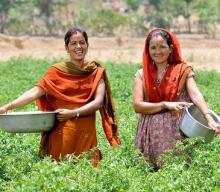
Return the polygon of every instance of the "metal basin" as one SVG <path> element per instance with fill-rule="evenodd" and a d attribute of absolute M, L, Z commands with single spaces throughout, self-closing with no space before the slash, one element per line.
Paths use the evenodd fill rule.
<path fill-rule="evenodd" d="M 5 114 L 0 114 L 0 129 L 1 129 L 7 132 L 13 133 L 30 133 L 37 132 L 48 131 L 53 128 L 54 125 L 56 120 L 56 113 L 58 112 L 48 112 L 34 111 L 32 112 L 13 112 Z"/>
<path fill-rule="evenodd" d="M 187 109 L 186 110 L 184 116 L 180 123 L 180 128 L 185 135 L 189 137 L 196 137 L 201 136 L 199 137 L 204 137 L 207 142 L 211 141 L 213 139 L 214 135 L 214 131 L 208 127 L 208 123 L 206 119 L 205 119 L 203 115 L 198 108 L 194 105 Z M 210 110 L 211 114 L 213 118 L 216 122 L 220 123 L 220 120 L 217 114 Z"/>

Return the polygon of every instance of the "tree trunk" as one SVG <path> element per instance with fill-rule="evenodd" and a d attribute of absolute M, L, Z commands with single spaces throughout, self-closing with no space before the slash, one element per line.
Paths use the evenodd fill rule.
<path fill-rule="evenodd" d="M 188 28 L 188 33 L 191 33 L 191 27 L 190 16 L 191 16 L 189 12 L 189 4 L 190 3 L 186 2 L 186 16 Z"/>
<path fill-rule="evenodd" d="M 5 12 L 3 12 L 0 16 L 0 33 L 4 33 L 5 31 L 5 25 L 7 17 L 6 16 Z"/>

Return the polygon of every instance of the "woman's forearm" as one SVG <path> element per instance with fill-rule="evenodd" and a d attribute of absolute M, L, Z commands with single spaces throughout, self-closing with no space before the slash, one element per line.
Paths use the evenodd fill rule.
<path fill-rule="evenodd" d="M 166 107 L 163 102 L 152 103 L 144 101 L 144 97 L 147 97 L 147 92 L 145 96 L 144 95 L 145 90 L 143 84 L 142 79 L 136 77 L 134 83 L 134 99 L 133 104 L 134 102 L 134 109 L 136 113 L 149 114 L 153 114 L 161 111 L 165 109 Z"/>
<path fill-rule="evenodd" d="M 199 90 L 195 82 L 194 78 L 188 78 L 187 81 L 187 89 L 190 97 L 192 101 L 199 109 L 204 115 L 207 120 L 208 121 L 212 121 L 213 119 L 211 115 L 209 114 L 209 110 L 207 105 L 205 101 L 203 96 Z"/>
<path fill-rule="evenodd" d="M 89 103 L 79 108 L 72 110 L 74 118 L 75 117 L 77 116 L 78 113 L 79 116 L 83 116 L 91 114 L 98 110 L 102 105 L 102 102 L 101 102 L 94 100 Z"/>
<path fill-rule="evenodd" d="M 196 95 L 198 96 L 192 97 L 192 99 L 193 103 L 198 107 L 200 111 L 201 111 L 208 122 L 213 121 L 213 119 L 210 113 L 207 105 L 201 93 L 200 93 L 198 94 Z"/>
<path fill-rule="evenodd" d="M 142 101 L 134 103 L 134 108 L 136 113 L 149 114 L 154 114 L 163 110 L 167 108 L 166 107 L 164 103 L 164 102 L 151 103 Z"/>
<path fill-rule="evenodd" d="M 162 101 L 157 103 L 141 102 L 135 103 L 135 110 L 137 113 L 150 114 L 154 114 L 161 111 L 165 110 L 176 111 L 182 110 L 186 107 L 189 107 L 193 104 L 191 103 L 182 101 L 170 102 L 166 101 Z"/>
<path fill-rule="evenodd" d="M 22 107 L 32 102 L 46 93 L 44 91 L 41 87 L 36 86 L 31 89 L 27 91 L 20 96 L 18 98 L 7 104 L 4 106 L 8 109 L 6 110 L 11 110 L 13 109 Z"/>
<path fill-rule="evenodd" d="M 195 78 L 188 78 L 186 84 L 187 90 L 189 94 L 190 98 L 194 104 L 198 107 L 203 114 L 205 114 L 209 112 L 208 107 L 205 101 L 203 96 L 199 90 L 194 79 Z"/>
<path fill-rule="evenodd" d="M 205 114 L 209 112 L 208 107 L 204 99 L 204 98 L 200 92 L 198 93 L 192 97 L 191 98 L 191 99 L 195 105 L 199 108 L 202 113 Z"/>
<path fill-rule="evenodd" d="M 93 100 L 85 105 L 77 109 L 75 109 L 73 110 L 74 116 L 78 115 L 82 116 L 87 115 L 93 113 L 100 108 L 103 104 L 105 92 L 105 84 L 103 79 L 101 79 L 97 87 L 97 89 L 95 93 L 94 100 Z"/>
<path fill-rule="evenodd" d="M 71 118 L 83 116 L 88 115 L 93 113 L 100 108 L 103 104 L 105 92 L 105 85 L 103 79 L 101 79 L 98 86 L 96 91 L 95 93 L 94 100 L 84 105 L 83 106 L 73 110 L 65 109 L 57 109 L 58 114 L 57 117 L 59 121 L 65 121 Z"/>

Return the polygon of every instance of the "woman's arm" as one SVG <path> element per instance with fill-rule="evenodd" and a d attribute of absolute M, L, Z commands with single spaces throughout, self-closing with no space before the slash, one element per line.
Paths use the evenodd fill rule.
<path fill-rule="evenodd" d="M 22 107 L 32 102 L 46 93 L 45 92 L 41 87 L 38 86 L 36 86 L 32 88 L 24 93 L 16 99 L 14 101 L 10 102 L 7 104 L 1 107 L 0 108 L 0 114 L 3 113 L 8 112 L 6 111 L 11 110 L 17 108 Z"/>
<path fill-rule="evenodd" d="M 65 109 L 60 109 L 56 110 L 60 113 L 57 115 L 57 119 L 60 121 L 65 121 L 71 118 L 79 116 L 83 116 L 88 115 L 95 112 L 98 109 L 103 105 L 103 103 L 105 92 L 105 84 L 103 79 L 101 79 L 98 85 L 94 96 L 94 100 L 93 100 L 87 104 L 79 108 L 73 110 Z"/>
<path fill-rule="evenodd" d="M 191 104 L 187 102 L 168 102 L 164 101 L 155 103 L 145 102 L 144 99 L 144 88 L 142 79 L 136 77 L 134 83 L 134 108 L 136 113 L 149 114 L 154 114 L 161 111 L 166 109 L 171 110 L 175 110 L 177 111 L 182 109 L 185 107 L 189 107 Z"/>
<path fill-rule="evenodd" d="M 165 108 L 162 102 L 154 103 L 145 102 L 144 99 L 144 88 L 143 83 L 141 79 L 137 77 L 135 77 L 134 86 L 134 108 L 136 113 L 149 114 L 153 114 L 161 111 L 165 109 Z"/>
<path fill-rule="evenodd" d="M 208 107 L 203 97 L 203 96 L 199 90 L 194 79 L 195 78 L 188 78 L 186 82 L 186 87 L 190 97 L 193 102 L 200 110 L 204 115 L 208 122 L 209 127 L 213 129 L 214 130 L 219 133 L 220 131 L 220 125 L 216 123 L 210 114 L 209 111 Z"/>

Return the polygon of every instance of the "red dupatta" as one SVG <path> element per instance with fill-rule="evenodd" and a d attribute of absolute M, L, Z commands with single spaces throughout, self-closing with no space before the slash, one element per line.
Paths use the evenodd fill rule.
<path fill-rule="evenodd" d="M 185 63 L 181 57 L 180 48 L 179 43 L 175 35 L 169 31 L 161 28 L 156 28 L 148 33 L 147 37 L 145 41 L 145 46 L 143 54 L 143 71 L 144 83 L 149 101 L 150 102 L 171 101 L 175 101 L 180 94 L 183 90 L 185 86 L 185 82 L 188 75 L 192 68 Z M 157 81 L 157 70 L 153 63 L 153 62 L 150 56 L 149 51 L 147 47 L 147 43 L 150 37 L 151 33 L 155 31 L 155 30 L 159 30 L 164 31 L 169 35 L 172 41 L 173 47 L 172 52 L 169 57 L 168 60 L 169 66 L 160 84 L 158 85 L 156 81 Z"/>

